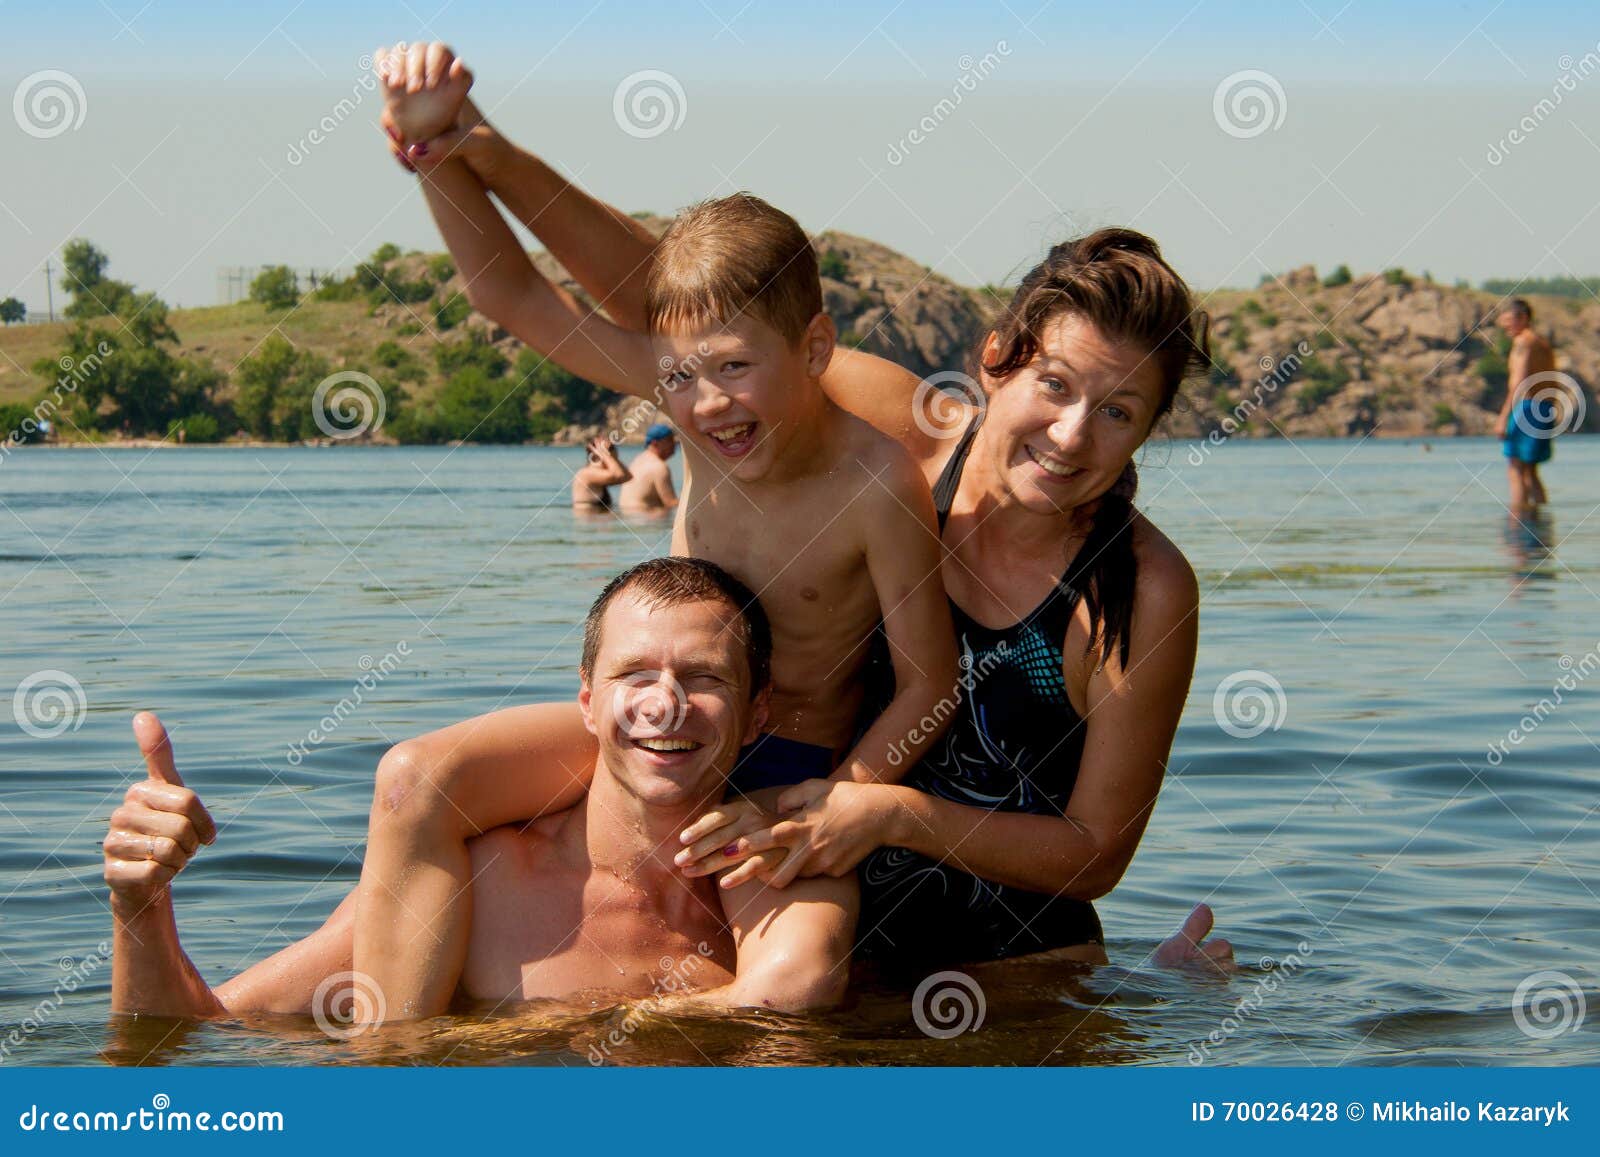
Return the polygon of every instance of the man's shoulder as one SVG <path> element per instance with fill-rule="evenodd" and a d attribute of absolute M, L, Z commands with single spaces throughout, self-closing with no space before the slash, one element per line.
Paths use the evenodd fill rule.
<path fill-rule="evenodd" d="M 553 844 L 559 819 L 564 812 L 529 821 L 521 821 L 492 828 L 467 841 L 467 847 L 473 858 L 475 870 L 480 863 L 499 864 L 506 868 L 523 868 L 534 858 L 548 851 Z"/>

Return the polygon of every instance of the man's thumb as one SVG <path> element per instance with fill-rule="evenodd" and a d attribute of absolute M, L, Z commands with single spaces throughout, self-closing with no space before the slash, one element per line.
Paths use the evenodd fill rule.
<path fill-rule="evenodd" d="M 184 786 L 176 767 L 171 741 L 164 726 L 154 712 L 139 712 L 133 719 L 132 726 L 146 764 L 148 777 L 156 781 L 176 786 Z"/>

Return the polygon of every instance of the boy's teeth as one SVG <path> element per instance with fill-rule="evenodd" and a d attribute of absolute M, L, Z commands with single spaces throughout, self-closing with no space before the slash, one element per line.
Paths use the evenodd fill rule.
<path fill-rule="evenodd" d="M 727 443 L 739 440 L 747 436 L 754 429 L 754 422 L 710 432 L 710 436 L 720 442 Z"/>
<path fill-rule="evenodd" d="M 659 739 L 640 739 L 639 744 L 649 750 L 660 752 L 671 752 L 692 750 L 698 747 L 696 742 L 685 740 Z"/>

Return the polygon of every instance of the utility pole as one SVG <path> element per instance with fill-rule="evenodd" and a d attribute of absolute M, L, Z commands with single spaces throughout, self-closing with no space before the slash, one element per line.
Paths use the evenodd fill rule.
<path fill-rule="evenodd" d="M 46 265 L 47 297 L 49 316 L 49 321 L 54 322 L 53 295 L 53 284 L 51 264 L 50 260 L 47 256 Z"/>

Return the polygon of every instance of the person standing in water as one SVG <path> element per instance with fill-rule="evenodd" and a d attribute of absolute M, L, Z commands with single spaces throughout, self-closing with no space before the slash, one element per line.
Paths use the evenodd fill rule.
<path fill-rule="evenodd" d="M 1507 460 L 1512 513 L 1529 513 L 1548 500 L 1537 466 L 1552 456 L 1552 442 L 1565 424 L 1552 387 L 1558 384 L 1552 346 L 1532 329 L 1532 307 L 1522 298 L 1513 298 L 1498 316 L 1497 323 L 1511 340 L 1507 395 L 1495 422 L 1503 440 L 1503 453 Z"/>
<path fill-rule="evenodd" d="M 601 435 L 586 443 L 587 464 L 574 474 L 571 487 L 572 505 L 574 509 L 588 511 L 608 511 L 613 508 L 609 487 L 627 483 L 634 475 L 621 464 L 610 441 Z"/>
<path fill-rule="evenodd" d="M 668 461 L 676 451 L 676 438 L 670 426 L 657 422 L 646 430 L 645 449 L 628 464 L 633 477 L 621 487 L 618 497 L 621 509 L 626 512 L 656 512 L 676 508 L 678 502 Z"/>

